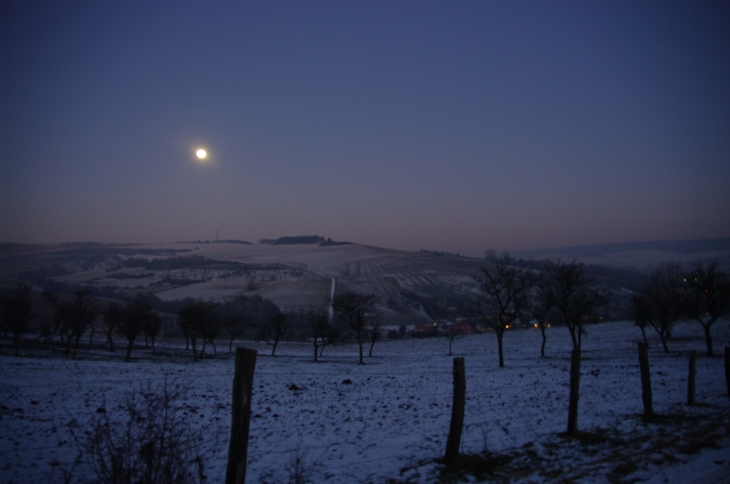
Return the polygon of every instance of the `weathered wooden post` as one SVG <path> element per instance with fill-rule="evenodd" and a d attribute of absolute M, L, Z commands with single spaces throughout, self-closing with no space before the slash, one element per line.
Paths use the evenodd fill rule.
<path fill-rule="evenodd" d="M 451 422 L 447 441 L 445 459 L 449 463 L 455 463 L 459 453 L 460 444 L 463 425 L 465 401 L 465 392 L 466 388 L 465 377 L 465 361 L 463 357 L 453 359 L 453 381 L 454 389 L 452 411 Z"/>
<path fill-rule="evenodd" d="M 695 401 L 695 386 L 696 364 L 696 356 L 697 354 L 695 350 L 691 350 L 689 356 L 688 384 L 687 391 L 687 405 L 694 405 Z"/>
<path fill-rule="evenodd" d="M 569 399 L 567 435 L 576 435 L 578 431 L 578 409 L 579 395 L 581 354 L 580 350 L 572 350 L 571 355 L 570 380 Z"/>
<path fill-rule="evenodd" d="M 236 348 L 236 354 L 235 371 L 233 385 L 233 401 L 231 430 L 226 477 L 226 484 L 245 484 L 248 439 L 249 435 L 249 425 L 251 409 L 251 400 L 253 384 L 253 380 L 257 351 L 243 348 Z"/>
<path fill-rule="evenodd" d="M 726 346 L 724 352 L 725 368 L 725 372 L 727 388 L 728 396 L 730 396 L 730 347 Z"/>
<path fill-rule="evenodd" d="M 642 386 L 642 398 L 644 409 L 644 418 L 648 419 L 654 416 L 652 400 L 652 394 L 650 376 L 650 372 L 648 354 L 648 348 L 647 344 L 643 342 L 638 343 L 640 369 Z"/>

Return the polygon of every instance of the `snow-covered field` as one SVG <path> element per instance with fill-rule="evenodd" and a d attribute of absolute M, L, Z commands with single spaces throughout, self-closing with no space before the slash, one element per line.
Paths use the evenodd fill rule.
<path fill-rule="evenodd" d="M 539 358 L 540 333 L 529 330 L 511 331 L 505 335 L 506 368 L 498 369 L 494 334 L 473 335 L 453 342 L 454 356 L 466 357 L 467 396 L 462 453 L 476 453 L 483 450 L 514 455 L 513 466 L 522 461 L 522 472 L 512 469 L 512 482 L 629 482 L 633 479 L 655 483 L 719 482 L 730 474 L 730 400 L 726 391 L 722 357 L 707 358 L 700 326 L 686 322 L 678 325 L 670 356 L 664 354 L 657 339 L 650 349 L 655 412 L 683 417 L 647 424 L 641 422 L 641 391 L 636 344 L 641 332 L 627 322 L 593 325 L 584 340 L 579 427 L 604 437 L 592 444 L 559 436 L 566 425 L 570 342 L 567 330 L 557 327 L 548 331 L 547 358 Z M 243 346 L 260 349 L 255 372 L 247 482 L 288 482 L 293 457 L 302 455 L 313 482 L 439 482 L 437 458 L 443 455 L 450 421 L 453 365 L 445 339 L 380 342 L 365 366 L 356 365 L 356 345 L 327 348 L 320 363 L 312 362 L 309 344 L 283 344 L 271 358 L 267 347 L 248 342 Z M 135 361 L 124 364 L 122 352 L 81 351 L 77 362 L 57 354 L 14 357 L 3 353 L 0 386 L 0 482 L 5 483 L 44 483 L 60 477 L 60 467 L 68 468 L 78 452 L 66 428 L 70 421 L 86 422 L 103 406 L 111 414 L 129 390 L 166 379 L 187 387 L 186 403 L 194 423 L 225 437 L 217 452 L 208 456 L 210 482 L 224 481 L 234 359 L 226 354 L 195 363 L 177 348 L 162 348 L 163 355 L 152 357 L 149 350 L 134 350 Z M 687 351 L 697 349 L 697 406 L 686 407 Z M 713 327 L 717 354 L 730 343 L 730 326 L 722 320 Z M 692 431 L 705 433 L 701 437 L 721 444 L 696 452 L 691 441 Z M 80 478 L 86 470 L 79 466 L 74 472 Z"/>

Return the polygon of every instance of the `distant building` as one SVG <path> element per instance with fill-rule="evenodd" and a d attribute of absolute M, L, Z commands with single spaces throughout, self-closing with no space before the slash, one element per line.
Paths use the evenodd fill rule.
<path fill-rule="evenodd" d="M 431 337 L 439 335 L 437 323 L 432 323 L 428 324 L 415 324 L 413 335 L 415 337 Z"/>

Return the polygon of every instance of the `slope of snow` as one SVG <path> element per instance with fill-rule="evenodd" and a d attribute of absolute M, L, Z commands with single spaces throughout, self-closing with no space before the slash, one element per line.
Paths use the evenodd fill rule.
<path fill-rule="evenodd" d="M 274 357 L 268 356 L 269 348 L 252 343 L 243 344 L 260 350 L 255 373 L 247 482 L 287 482 L 293 457 L 300 454 L 314 482 L 383 482 L 390 478 L 426 482 L 437 482 L 435 459 L 443 455 L 449 426 L 452 392 L 452 362 L 445 339 L 380 342 L 364 366 L 357 365 L 356 345 L 326 348 L 322 362 L 313 363 L 309 344 L 282 344 Z M 78 453 L 66 428 L 70 421 L 87 422 L 101 406 L 113 413 L 127 391 L 167 379 L 188 388 L 185 402 L 195 425 L 202 426 L 210 436 L 222 434 L 224 443 L 208 457 L 210 482 L 224 481 L 234 359 L 226 354 L 194 364 L 180 348 L 166 347 L 154 358 L 147 349 L 135 349 L 136 361 L 124 364 L 122 352 L 81 351 L 79 361 L 69 360 L 59 354 L 48 356 L 1 356 L 0 482 L 7 483 L 49 483 L 61 465 L 68 468 Z M 594 457 L 576 458 L 577 443 L 559 436 L 566 426 L 570 341 L 565 328 L 553 328 L 548 332 L 547 358 L 539 358 L 540 335 L 532 330 L 509 331 L 505 336 L 506 368 L 497 368 L 496 339 L 491 333 L 456 339 L 452 350 L 466 361 L 467 395 L 462 452 L 511 452 L 533 447 L 552 460 L 541 470 L 513 479 L 517 482 L 557 481 L 561 475 L 583 482 L 607 482 L 606 473 L 621 463 L 621 458 L 603 459 L 617 449 L 596 448 Z M 642 424 L 641 390 L 636 343 L 641 333 L 628 322 L 593 325 L 584 340 L 579 427 L 585 431 L 602 432 L 638 443 L 643 435 L 687 427 Z M 665 355 L 656 339 L 650 350 L 655 410 L 661 414 L 701 418 L 718 414 L 730 415 L 730 400 L 726 392 L 722 358 L 697 357 L 697 407 L 686 407 L 687 350 L 694 349 L 704 356 L 704 341 L 699 324 L 683 323 L 677 327 L 676 340 L 669 343 L 673 353 Z M 717 482 L 725 476 L 730 462 L 730 441 L 726 435 L 719 448 L 678 455 L 672 463 L 654 446 L 629 475 L 652 483 Z M 717 352 L 730 343 L 729 324 L 723 320 L 713 327 Z M 75 471 L 79 475 L 87 471 L 79 466 Z"/>

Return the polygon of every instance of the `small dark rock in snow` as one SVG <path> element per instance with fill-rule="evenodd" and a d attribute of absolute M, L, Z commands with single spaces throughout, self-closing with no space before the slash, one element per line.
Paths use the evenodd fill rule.
<path fill-rule="evenodd" d="M 96 411 L 96 413 L 106 413 L 106 411 L 105 407 L 98 407 Z"/>
<path fill-rule="evenodd" d="M 288 389 L 294 391 L 300 390 L 300 386 L 299 388 L 296 384 L 293 383 L 289 385 Z"/>
<path fill-rule="evenodd" d="M 346 379 L 342 381 L 342 384 L 348 384 L 346 385 L 352 384 L 352 381 L 350 379 Z"/>

